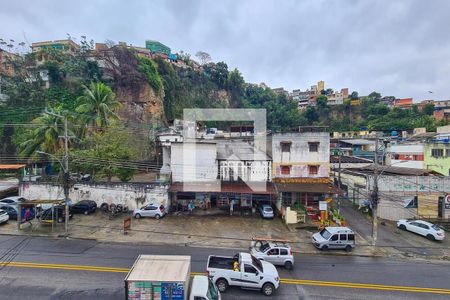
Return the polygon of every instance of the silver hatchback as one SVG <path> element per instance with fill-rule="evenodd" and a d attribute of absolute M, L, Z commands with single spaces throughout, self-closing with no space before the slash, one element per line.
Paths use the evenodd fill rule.
<path fill-rule="evenodd" d="M 142 217 L 152 217 L 158 219 L 162 218 L 166 213 L 166 211 L 163 205 L 157 206 L 159 205 L 149 204 L 133 211 L 133 215 L 136 219 L 140 219 Z"/>

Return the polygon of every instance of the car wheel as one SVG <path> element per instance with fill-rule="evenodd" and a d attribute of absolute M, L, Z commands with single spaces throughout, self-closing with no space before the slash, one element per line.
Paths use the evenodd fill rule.
<path fill-rule="evenodd" d="M 88 215 L 89 213 L 90 212 L 86 210 L 85 212 L 84 210 L 84 215 Z"/>
<path fill-rule="evenodd" d="M 345 248 L 346 253 L 347 252 L 351 252 L 352 251 L 352 247 L 349 245 L 348 244 Z"/>
<path fill-rule="evenodd" d="M 434 241 L 435 239 L 435 237 L 433 235 L 429 234 L 425 237 L 427 237 L 427 239 L 431 240 L 429 241 Z"/>
<path fill-rule="evenodd" d="M 402 230 L 406 230 L 406 226 L 402 224 L 398 227 Z"/>
<path fill-rule="evenodd" d="M 288 261 L 284 263 L 286 264 L 284 265 L 286 269 L 290 270 L 294 267 L 293 266 L 292 262 Z"/>
<path fill-rule="evenodd" d="M 225 293 L 225 291 L 226 291 L 228 287 L 228 283 L 225 279 L 221 278 L 216 281 L 216 285 L 220 293 Z"/>
<path fill-rule="evenodd" d="M 136 219 L 140 219 L 141 217 L 141 216 L 138 212 L 135 216 Z"/>
<path fill-rule="evenodd" d="M 270 296 L 274 293 L 275 289 L 274 285 L 271 283 L 265 283 L 262 287 L 262 291 L 265 296 Z"/>
<path fill-rule="evenodd" d="M 325 251 L 329 250 L 328 249 L 328 247 L 329 246 L 325 245 L 321 247 L 320 250 Z"/>
<path fill-rule="evenodd" d="M 158 214 L 156 214 L 155 217 L 156 220 L 159 220 L 161 216 Z"/>

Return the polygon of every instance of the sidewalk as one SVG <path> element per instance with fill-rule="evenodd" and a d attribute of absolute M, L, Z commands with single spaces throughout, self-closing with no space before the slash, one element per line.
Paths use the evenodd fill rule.
<path fill-rule="evenodd" d="M 361 234 L 356 237 L 357 246 L 350 254 L 340 250 L 323 252 L 316 249 L 311 242 L 311 235 L 317 231 L 311 227 L 301 228 L 300 224 L 291 226 L 285 225 L 281 219 L 265 220 L 259 217 L 223 216 L 170 215 L 159 220 L 146 218 L 137 220 L 132 218 L 131 230 L 125 235 L 123 231 L 123 221 L 131 214 L 120 214 L 111 221 L 106 213 L 98 212 L 92 215 L 76 215 L 70 220 L 69 237 L 76 239 L 90 239 L 102 242 L 115 242 L 133 244 L 149 244 L 170 245 L 215 248 L 229 248 L 244 251 L 248 251 L 252 237 L 264 237 L 289 240 L 294 251 L 302 254 L 344 255 L 365 256 L 389 256 L 404 257 L 402 249 L 397 249 L 390 247 L 377 247 L 375 250 Z M 16 224 L 13 220 L 7 224 L 0 226 L 0 234 L 16 234 L 59 237 L 64 235 L 64 224 L 57 224 L 53 233 L 49 225 L 36 224 L 32 226 L 25 225 L 22 231 L 17 231 Z"/>

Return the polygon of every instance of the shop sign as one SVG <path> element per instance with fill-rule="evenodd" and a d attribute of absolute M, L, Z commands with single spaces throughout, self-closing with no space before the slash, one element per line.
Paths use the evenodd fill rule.
<path fill-rule="evenodd" d="M 328 178 L 310 178 L 307 177 L 303 178 L 274 178 L 273 181 L 277 183 L 327 183 L 325 184 L 331 183 L 330 179 Z"/>
<path fill-rule="evenodd" d="M 123 228 L 125 234 L 128 230 L 132 229 L 131 228 L 131 217 L 126 218 L 123 222 Z"/>
<path fill-rule="evenodd" d="M 444 199 L 444 205 L 445 209 L 450 209 L 450 194 L 447 194 Z"/>
<path fill-rule="evenodd" d="M 319 201 L 319 210 L 324 211 L 328 210 L 327 209 L 327 202 L 325 201 Z"/>

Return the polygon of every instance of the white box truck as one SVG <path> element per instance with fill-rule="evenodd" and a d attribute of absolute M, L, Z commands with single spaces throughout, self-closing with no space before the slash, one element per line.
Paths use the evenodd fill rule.
<path fill-rule="evenodd" d="M 140 255 L 135 262 L 125 278 L 125 293 L 126 299 L 133 300 L 137 299 L 154 300 L 184 300 L 191 299 L 220 300 L 221 298 L 216 286 L 205 276 L 194 276 L 191 284 L 191 260 L 190 256 L 152 255 Z"/>

